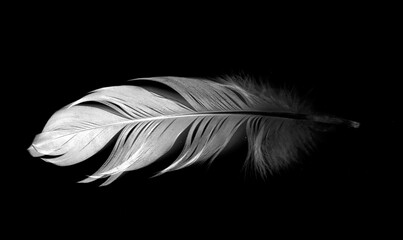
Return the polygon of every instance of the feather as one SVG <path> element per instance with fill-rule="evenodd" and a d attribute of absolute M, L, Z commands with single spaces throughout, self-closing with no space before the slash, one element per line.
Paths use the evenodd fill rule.
<path fill-rule="evenodd" d="M 124 172 L 142 168 L 154 162 L 165 155 L 170 150 L 181 134 L 185 134 L 186 138 L 182 151 L 171 165 L 161 170 L 158 174 L 180 169 L 199 162 L 212 161 L 220 154 L 239 129 L 244 129 L 248 144 L 248 153 L 245 165 L 263 176 L 270 172 L 275 172 L 295 160 L 300 151 L 306 151 L 314 142 L 314 125 L 322 124 L 329 125 L 346 125 L 352 127 L 359 127 L 357 122 L 332 117 L 313 114 L 308 106 L 287 91 L 276 91 L 267 84 L 253 82 L 249 78 L 233 77 L 220 78 L 216 81 L 190 78 L 170 77 L 155 77 L 131 80 L 131 85 L 108 87 L 99 89 L 57 111 L 48 121 L 41 133 L 37 135 L 28 150 L 35 157 L 39 157 L 48 162 L 61 166 L 67 166 L 82 162 L 101 150 L 105 145 L 117 136 L 113 150 L 104 164 L 92 175 L 82 181 L 86 183 L 102 178 L 108 178 L 102 185 L 110 184 Z M 152 83 L 166 86 L 170 90 L 164 92 L 144 86 L 140 83 Z"/>

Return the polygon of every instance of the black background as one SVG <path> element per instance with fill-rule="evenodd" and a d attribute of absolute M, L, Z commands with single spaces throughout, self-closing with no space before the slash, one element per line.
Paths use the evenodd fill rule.
<path fill-rule="evenodd" d="M 294 214 L 291 221 L 304 221 L 308 216 L 317 220 L 343 218 L 343 226 L 354 228 L 357 221 L 375 224 L 394 208 L 392 204 L 396 199 L 398 173 L 395 173 L 400 145 L 398 138 L 401 129 L 397 120 L 399 90 L 395 73 L 399 51 L 395 46 L 397 35 L 391 25 L 395 19 L 385 20 L 374 13 L 362 14 L 358 9 L 351 12 L 322 13 L 317 15 L 303 14 L 291 19 L 288 14 L 281 17 L 267 17 L 270 13 L 244 15 L 235 13 L 230 17 L 219 14 L 212 20 L 209 14 L 196 15 L 192 13 L 156 17 L 155 14 L 133 18 L 135 14 L 91 15 L 87 12 L 61 15 L 56 11 L 48 15 L 32 14 L 15 27 L 11 27 L 12 32 L 8 49 L 11 53 L 8 61 L 12 74 L 8 81 L 14 86 L 9 88 L 14 106 L 10 112 L 19 119 L 13 122 L 19 125 L 18 140 L 12 141 L 12 146 L 19 148 L 10 160 L 19 166 L 11 170 L 12 178 L 7 179 L 11 202 L 20 210 L 15 216 L 31 221 L 39 216 L 45 216 L 47 224 L 56 224 L 71 217 L 79 222 L 110 221 L 128 217 L 133 221 L 148 222 L 163 218 L 165 223 L 179 216 L 181 224 L 190 224 L 195 219 L 209 218 L 209 224 L 230 220 L 241 225 L 250 221 L 265 226 L 267 222 L 255 220 Z M 196 166 L 153 178 L 145 177 L 154 169 L 127 173 L 108 187 L 97 187 L 101 183 L 81 184 L 75 183 L 96 170 L 109 153 L 104 152 L 87 161 L 71 167 L 57 167 L 30 156 L 26 150 L 54 112 L 69 103 L 100 87 L 125 84 L 128 79 L 157 76 L 209 77 L 240 73 L 268 79 L 273 85 L 293 87 L 303 97 L 309 98 L 317 111 L 360 121 L 363 127 L 357 129 L 341 129 L 323 135 L 317 149 L 307 157 L 303 157 L 301 163 L 270 177 L 265 181 L 245 176 L 241 169 L 246 149 L 241 147 L 215 161 L 210 167 Z"/>

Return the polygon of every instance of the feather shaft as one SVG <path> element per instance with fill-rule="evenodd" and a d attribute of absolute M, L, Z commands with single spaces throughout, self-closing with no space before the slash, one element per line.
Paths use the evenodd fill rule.
<path fill-rule="evenodd" d="M 284 119 L 297 120 L 303 120 L 316 122 L 330 124 L 341 125 L 345 125 L 350 127 L 357 128 L 360 126 L 360 123 L 353 121 L 341 118 L 331 117 L 324 115 L 314 115 L 293 113 L 283 112 L 275 112 L 253 111 L 205 111 L 207 112 L 188 113 L 171 115 L 167 115 L 152 117 L 148 117 L 130 120 L 113 123 L 91 127 L 86 128 L 82 130 L 78 130 L 70 134 L 74 134 L 78 132 L 90 130 L 112 126 L 117 125 L 125 125 L 142 122 L 146 122 L 160 120 L 181 118 L 192 117 L 201 117 L 221 115 L 226 116 L 241 115 L 251 116 L 251 115 L 268 117 Z"/>

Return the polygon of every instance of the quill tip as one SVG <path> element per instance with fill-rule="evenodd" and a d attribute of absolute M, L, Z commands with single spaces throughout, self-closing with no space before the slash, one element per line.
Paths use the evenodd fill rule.
<path fill-rule="evenodd" d="M 328 124 L 341 125 L 348 126 L 346 127 L 358 128 L 360 127 L 360 123 L 355 121 L 345 119 L 331 116 L 321 115 L 315 115 L 311 116 L 307 116 L 307 119 L 311 120 L 315 122 Z"/>
<path fill-rule="evenodd" d="M 360 123 L 358 122 L 352 121 L 351 120 L 349 125 L 351 126 L 349 127 L 358 128 L 360 127 Z"/>

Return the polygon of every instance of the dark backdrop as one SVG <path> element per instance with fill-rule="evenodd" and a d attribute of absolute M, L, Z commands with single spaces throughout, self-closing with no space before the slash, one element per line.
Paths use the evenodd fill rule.
<path fill-rule="evenodd" d="M 249 217 L 267 216 L 276 211 L 301 211 L 303 216 L 314 214 L 318 218 L 331 215 L 365 218 L 375 212 L 383 213 L 384 209 L 378 201 L 393 198 L 396 175 L 392 173 L 397 161 L 396 154 L 398 148 L 397 133 L 398 88 L 392 71 L 398 64 L 392 60 L 396 50 L 389 43 L 394 40 L 394 33 L 374 19 L 363 20 L 352 17 L 344 21 L 334 17 L 307 20 L 303 21 L 280 19 L 273 21 L 262 17 L 247 25 L 243 20 L 227 19 L 222 22 L 206 24 L 202 21 L 189 24 L 182 20 L 171 24 L 147 19 L 131 22 L 125 18 L 124 24 L 93 20 L 73 22 L 67 19 L 53 22 L 39 17 L 24 23 L 10 49 L 13 53 L 9 60 L 15 66 L 10 82 L 19 86 L 18 95 L 23 98 L 15 104 L 24 111 L 18 145 L 18 155 L 11 160 L 20 166 L 11 187 L 19 205 L 32 216 L 49 214 L 49 220 L 60 215 L 90 217 L 104 212 L 145 217 L 166 216 L 213 216 L 217 214 L 227 216 L 246 214 L 245 218 L 235 217 L 236 221 L 243 221 Z M 197 166 L 174 172 L 155 178 L 147 178 L 147 171 L 129 172 L 108 187 L 97 187 L 101 183 L 81 184 L 75 183 L 95 171 L 109 155 L 106 151 L 76 166 L 58 167 L 31 157 L 26 150 L 54 111 L 100 87 L 125 84 L 128 79 L 156 76 L 210 77 L 240 73 L 266 79 L 276 86 L 293 87 L 301 96 L 310 99 L 318 111 L 359 121 L 363 124 L 361 129 L 344 129 L 324 134 L 317 149 L 299 163 L 264 181 L 250 177 L 243 177 L 242 164 L 246 148 L 240 148 L 216 160 L 209 168 Z"/>

